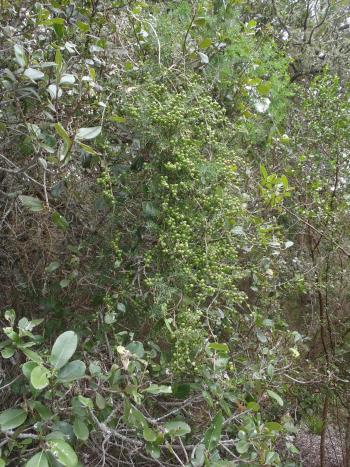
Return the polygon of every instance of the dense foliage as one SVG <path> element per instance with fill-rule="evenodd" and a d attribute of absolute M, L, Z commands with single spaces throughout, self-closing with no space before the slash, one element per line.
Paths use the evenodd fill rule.
<path fill-rule="evenodd" d="M 348 139 L 350 118 L 349 69 L 349 8 L 346 2 L 216 0 L 160 1 L 54 0 L 43 2 L 1 0 L 0 25 L 0 284 L 1 358 L 0 466 L 55 467 L 136 465 L 145 466 L 305 466 L 297 437 L 300 432 L 319 435 L 319 466 L 328 465 L 327 429 L 338 430 L 341 449 L 338 465 L 350 465 L 350 419 L 349 368 L 350 334 L 348 262 L 350 255 L 349 229 L 350 175 Z"/>

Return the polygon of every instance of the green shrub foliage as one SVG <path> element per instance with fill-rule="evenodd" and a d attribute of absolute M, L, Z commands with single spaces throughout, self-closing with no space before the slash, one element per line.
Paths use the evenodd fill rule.
<path fill-rule="evenodd" d="M 136 465 L 141 466 L 301 466 L 303 456 L 296 445 L 297 430 L 320 437 L 320 466 L 326 467 L 326 426 L 338 424 L 344 443 L 343 465 L 349 464 L 349 399 L 348 234 L 349 181 L 348 146 L 349 113 L 348 68 L 348 26 L 338 21 L 349 13 L 342 2 L 293 2 L 293 12 L 288 1 L 254 2 L 243 0 L 150 1 L 64 0 L 38 1 L 0 0 L 0 287 L 1 345 L 0 466 L 59 467 Z"/>

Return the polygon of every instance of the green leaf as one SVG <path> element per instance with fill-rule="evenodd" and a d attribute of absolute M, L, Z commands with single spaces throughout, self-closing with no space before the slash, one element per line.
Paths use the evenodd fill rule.
<path fill-rule="evenodd" d="M 93 409 L 93 403 L 91 399 L 80 395 L 78 397 L 79 402 L 85 407 L 87 407 L 91 409 Z"/>
<path fill-rule="evenodd" d="M 36 367 L 37 367 L 37 363 L 33 361 L 28 361 L 30 362 L 25 362 L 22 366 L 22 371 L 25 377 L 29 380 L 31 375 L 32 370 Z"/>
<path fill-rule="evenodd" d="M 98 361 L 91 361 L 89 364 L 89 371 L 92 376 L 98 376 L 102 374 L 101 366 L 100 365 Z"/>
<path fill-rule="evenodd" d="M 286 442 L 286 446 L 289 451 L 293 454 L 299 454 L 300 452 L 298 448 L 291 443 L 290 442 Z"/>
<path fill-rule="evenodd" d="M 81 378 L 85 376 L 86 367 L 84 362 L 83 362 L 79 360 L 75 360 L 66 364 L 64 367 L 59 370 L 58 375 L 58 381 L 61 382 L 68 382 L 76 380 Z"/>
<path fill-rule="evenodd" d="M 49 448 L 54 457 L 62 464 L 66 467 L 76 467 L 78 463 L 78 459 L 75 452 L 69 444 L 64 441 L 60 439 L 55 439 L 57 440 L 52 440 L 48 441 Z"/>
<path fill-rule="evenodd" d="M 116 116 L 111 116 L 109 119 L 110 121 L 118 123 L 124 123 L 126 122 L 126 118 L 122 116 L 120 116 L 114 115 Z"/>
<path fill-rule="evenodd" d="M 288 189 L 289 185 L 287 177 L 284 175 L 282 175 L 281 178 L 282 183 L 285 189 Z"/>
<path fill-rule="evenodd" d="M 278 453 L 277 453 L 273 451 L 269 451 L 266 453 L 265 460 L 264 464 L 267 465 L 271 465 L 275 464 L 276 465 L 274 461 L 278 461 L 280 460 L 279 457 Z"/>
<path fill-rule="evenodd" d="M 66 435 L 61 431 L 53 431 L 49 433 L 45 436 L 46 441 L 47 440 L 55 440 L 60 439 L 65 440 Z M 56 465 L 53 467 L 61 467 Z M 55 462 L 56 464 L 56 461 Z"/>
<path fill-rule="evenodd" d="M 15 322 L 16 314 L 14 309 L 8 309 L 7 311 L 6 309 L 4 316 L 6 320 L 10 322 L 11 326 L 13 326 Z"/>
<path fill-rule="evenodd" d="M 74 433 L 76 437 L 80 440 L 86 441 L 88 439 L 89 435 L 89 430 L 87 426 L 83 420 L 81 418 L 77 417 L 74 421 L 73 428 Z"/>
<path fill-rule="evenodd" d="M 117 306 L 117 310 L 121 312 L 121 313 L 125 313 L 126 312 L 126 308 L 124 303 L 118 303 Z"/>
<path fill-rule="evenodd" d="M 79 29 L 83 32 L 85 32 L 89 31 L 90 27 L 89 24 L 79 21 L 77 21 L 76 24 Z"/>
<path fill-rule="evenodd" d="M 57 65 L 59 73 L 61 71 L 63 62 L 63 58 L 61 52 L 59 48 L 57 48 L 55 54 L 55 64 Z"/>
<path fill-rule="evenodd" d="M 105 399 L 101 394 L 97 393 L 96 394 L 95 402 L 97 407 L 101 410 L 105 409 L 106 403 Z"/>
<path fill-rule="evenodd" d="M 31 360 L 36 363 L 41 364 L 43 361 L 41 356 L 37 353 L 29 349 L 21 348 L 22 352 Z"/>
<path fill-rule="evenodd" d="M 107 312 L 104 317 L 104 319 L 105 323 L 109 325 L 114 323 L 116 320 L 116 314 L 113 312 Z"/>
<path fill-rule="evenodd" d="M 200 56 L 200 60 L 203 64 L 207 64 L 209 63 L 209 59 L 208 55 L 205 54 L 201 52 L 198 52 L 199 58 Z"/>
<path fill-rule="evenodd" d="M 260 166 L 260 172 L 263 178 L 263 179 L 267 179 L 268 178 L 268 174 L 266 169 L 264 165 L 262 163 Z"/>
<path fill-rule="evenodd" d="M 133 354 L 139 357 L 139 358 L 143 358 L 144 354 L 144 347 L 142 343 L 138 341 L 134 341 L 134 342 L 129 343 L 126 348 L 129 351 Z"/>
<path fill-rule="evenodd" d="M 157 445 L 153 444 L 146 443 L 146 452 L 150 454 L 152 458 L 157 459 L 159 459 L 161 455 L 160 449 Z"/>
<path fill-rule="evenodd" d="M 0 459 L 0 467 L 5 467 L 6 466 L 6 462 L 1 458 Z"/>
<path fill-rule="evenodd" d="M 75 82 L 75 76 L 71 74 L 63 74 L 60 80 L 60 85 L 65 86 L 73 85 Z"/>
<path fill-rule="evenodd" d="M 94 149 L 87 145 L 83 143 L 78 141 L 79 146 L 87 153 L 89 154 L 96 155 L 98 154 Z"/>
<path fill-rule="evenodd" d="M 24 49 L 21 45 L 17 44 L 14 45 L 14 50 L 17 63 L 22 67 L 24 67 L 26 64 L 26 55 Z"/>
<path fill-rule="evenodd" d="M 53 24 L 53 28 L 58 39 L 60 40 L 62 39 L 66 28 L 65 27 L 63 24 L 57 23 L 59 24 Z M 62 18 L 53 18 L 56 20 L 60 19 Z"/>
<path fill-rule="evenodd" d="M 47 89 L 47 90 L 49 93 L 52 100 L 55 100 L 61 97 L 63 92 L 62 93 L 62 89 L 55 84 L 50 84 Z"/>
<path fill-rule="evenodd" d="M 164 424 L 165 432 L 171 435 L 172 437 L 177 436 L 183 436 L 191 432 L 191 428 L 190 427 L 187 423 L 180 421 L 171 421 Z"/>
<path fill-rule="evenodd" d="M 172 387 L 172 391 L 174 395 L 174 397 L 182 399 L 184 399 L 188 397 L 190 393 L 191 389 L 191 388 L 190 384 L 184 383 L 180 383 L 178 384 L 174 384 Z"/>
<path fill-rule="evenodd" d="M 2 412 L 1 411 L 0 418 L 0 422 L 1 430 L 4 431 L 10 430 L 16 428 L 24 423 L 27 417 L 27 413 L 22 409 L 9 409 Z"/>
<path fill-rule="evenodd" d="M 44 73 L 39 70 L 38 70 L 31 68 L 27 68 L 24 72 L 24 74 L 25 76 L 33 81 L 35 81 L 43 79 L 45 77 Z"/>
<path fill-rule="evenodd" d="M 209 349 L 214 350 L 220 352 L 227 353 L 229 349 L 228 350 L 228 345 L 225 343 L 210 343 L 208 346 Z"/>
<path fill-rule="evenodd" d="M 73 426 L 69 423 L 65 421 L 57 421 L 50 427 L 53 431 L 52 435 L 51 435 L 50 439 L 54 440 L 57 439 L 70 440 L 74 438 L 74 435 Z M 63 437 L 59 436 L 55 438 L 54 432 L 58 432 L 63 434 L 65 436 Z"/>
<path fill-rule="evenodd" d="M 253 401 L 247 403 L 247 407 L 248 409 L 253 411 L 254 412 L 258 412 L 260 410 L 260 406 L 257 402 Z"/>
<path fill-rule="evenodd" d="M 146 441 L 150 442 L 154 442 L 157 438 L 157 433 L 153 430 L 150 428 L 146 426 L 143 430 L 143 436 Z"/>
<path fill-rule="evenodd" d="M 59 229 L 64 231 L 68 229 L 69 225 L 68 221 L 65 219 L 66 218 L 56 211 L 54 211 L 51 217 L 53 222 Z"/>
<path fill-rule="evenodd" d="M 60 265 L 60 262 L 58 261 L 54 261 L 50 263 L 49 264 L 45 269 L 46 272 L 51 273 L 58 269 Z"/>
<path fill-rule="evenodd" d="M 159 385 L 155 384 L 151 384 L 144 392 L 145 392 L 156 395 L 161 394 L 170 394 L 172 393 L 172 389 L 171 386 Z"/>
<path fill-rule="evenodd" d="M 1 352 L 2 357 L 5 359 L 11 358 L 14 354 L 15 352 L 15 348 L 10 346 L 9 347 L 5 347 Z"/>
<path fill-rule="evenodd" d="M 191 465 L 193 465 L 193 467 L 202 467 L 205 461 L 205 446 L 204 444 L 200 444 L 192 451 L 191 460 Z"/>
<path fill-rule="evenodd" d="M 258 92 L 261 96 L 268 96 L 270 93 L 271 87 L 271 83 L 268 81 L 264 81 L 266 82 L 261 82 L 256 88 Z"/>
<path fill-rule="evenodd" d="M 211 425 L 206 432 L 204 438 L 204 443 L 206 448 L 210 451 L 211 451 L 216 447 L 220 440 L 222 428 L 224 420 L 224 418 L 221 412 L 219 412 L 214 418 L 212 423 Z"/>
<path fill-rule="evenodd" d="M 75 140 L 88 140 L 96 138 L 101 132 L 102 128 L 101 126 L 96 126 L 98 127 L 81 128 L 78 130 L 75 136 Z"/>
<path fill-rule="evenodd" d="M 52 418 L 53 417 L 53 413 L 49 410 L 49 408 L 39 401 L 32 401 L 31 405 L 28 401 L 28 405 L 30 405 L 30 407 L 38 413 L 43 420 L 48 420 Z"/>
<path fill-rule="evenodd" d="M 43 210 L 44 208 L 43 204 L 41 200 L 35 197 L 23 195 L 20 195 L 19 198 L 21 202 L 22 202 L 24 206 L 33 212 L 39 212 Z"/>
<path fill-rule="evenodd" d="M 40 324 L 43 320 L 42 318 L 41 320 L 29 321 L 25 316 L 18 321 L 18 326 L 19 330 L 23 332 L 32 331 L 35 326 Z M 35 324 L 35 321 L 37 321 L 37 324 Z"/>
<path fill-rule="evenodd" d="M 53 346 L 51 353 L 51 362 L 54 368 L 58 370 L 62 368 L 70 359 L 76 350 L 78 341 L 78 337 L 75 332 L 71 331 L 66 331 L 59 336 L 56 340 Z"/>
<path fill-rule="evenodd" d="M 65 278 L 61 280 L 60 283 L 59 282 L 61 288 L 65 288 L 65 287 L 69 286 L 70 282 L 70 279 L 69 278 Z"/>
<path fill-rule="evenodd" d="M 273 399 L 281 406 L 285 405 L 281 397 L 275 392 L 271 390 L 267 390 L 268 395 Z"/>
<path fill-rule="evenodd" d="M 205 17 L 198 17 L 194 20 L 194 24 L 198 25 L 199 26 L 203 26 L 205 25 L 207 21 Z"/>
<path fill-rule="evenodd" d="M 258 339 L 261 343 L 266 343 L 268 339 L 267 338 L 265 334 L 260 330 L 259 329 L 256 331 L 256 335 Z"/>
<path fill-rule="evenodd" d="M 205 49 L 211 46 L 212 42 L 213 41 L 209 38 L 204 38 L 204 39 L 200 41 L 198 45 L 200 49 Z"/>
<path fill-rule="evenodd" d="M 283 430 L 283 429 L 282 425 L 277 422 L 267 422 L 265 425 L 266 428 L 271 431 L 276 431 L 278 432 Z"/>
<path fill-rule="evenodd" d="M 247 452 L 249 448 L 249 444 L 248 443 L 245 439 L 240 439 L 235 446 L 239 454 L 243 454 Z"/>
<path fill-rule="evenodd" d="M 54 126 L 57 133 L 63 140 L 64 141 L 69 145 L 71 144 L 71 140 L 68 134 L 61 124 L 60 123 L 56 123 L 55 126 Z"/>
<path fill-rule="evenodd" d="M 34 368 L 31 373 L 30 378 L 31 383 L 35 389 L 41 390 L 42 389 L 48 386 L 49 382 L 48 376 L 49 377 L 50 376 L 50 372 L 44 367 L 39 365 Z"/>
<path fill-rule="evenodd" d="M 128 61 L 127 60 L 124 64 L 124 69 L 127 71 L 133 70 L 134 66 L 132 62 Z"/>
<path fill-rule="evenodd" d="M 44 451 L 41 451 L 33 456 L 25 465 L 25 467 L 49 467 L 49 465 L 47 457 Z"/>

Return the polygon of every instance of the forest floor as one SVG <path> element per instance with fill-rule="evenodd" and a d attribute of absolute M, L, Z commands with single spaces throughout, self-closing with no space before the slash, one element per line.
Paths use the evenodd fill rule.
<path fill-rule="evenodd" d="M 320 467 L 320 446 L 321 436 L 313 433 L 306 429 L 304 430 L 300 430 L 297 436 L 295 444 L 299 448 L 301 455 L 302 465 L 306 467 Z M 344 447 L 342 444 L 343 436 L 340 436 L 339 429 L 332 426 L 327 428 L 325 445 L 326 461 L 326 467 L 347 467 L 342 463 Z"/>

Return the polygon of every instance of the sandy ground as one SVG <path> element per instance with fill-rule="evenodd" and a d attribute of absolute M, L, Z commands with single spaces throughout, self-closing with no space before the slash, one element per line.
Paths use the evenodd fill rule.
<path fill-rule="evenodd" d="M 306 430 L 300 430 L 295 440 L 295 445 L 299 448 L 301 457 L 301 465 L 307 467 L 319 467 L 320 465 L 319 455 L 320 451 L 320 436 L 312 433 Z M 343 439 L 338 430 L 331 426 L 327 428 L 326 443 L 326 467 L 349 467 L 344 465 L 343 458 L 344 448 L 342 439 Z"/>

